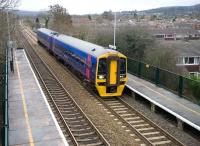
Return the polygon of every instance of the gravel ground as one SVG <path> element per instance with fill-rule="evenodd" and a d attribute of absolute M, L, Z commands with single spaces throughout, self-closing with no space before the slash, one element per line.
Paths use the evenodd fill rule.
<path fill-rule="evenodd" d="M 42 49 L 36 45 L 34 45 L 37 50 L 38 54 L 44 58 L 45 62 L 48 62 L 48 64 L 54 73 L 64 86 L 67 90 L 74 98 L 75 100 L 82 109 L 91 120 L 98 129 L 108 141 L 111 145 L 116 146 L 133 146 L 140 145 L 140 142 L 137 142 L 137 137 L 132 137 L 127 131 L 126 133 L 123 127 L 122 129 L 122 125 L 118 124 L 105 110 L 103 106 L 98 105 L 97 100 L 96 98 L 87 91 L 85 90 L 83 86 L 68 73 L 58 62 L 43 49 Z"/>
<path fill-rule="evenodd" d="M 113 119 L 114 118 L 109 116 L 104 109 L 103 106 L 99 106 L 96 99 L 88 92 L 84 90 L 84 89 L 80 83 L 73 78 L 70 74 L 66 72 L 60 64 L 42 48 L 37 46 L 38 45 L 34 45 L 38 52 L 40 56 L 42 56 L 48 63 L 53 71 L 64 86 L 74 98 L 79 105 L 82 109 L 96 126 L 99 130 L 101 132 L 111 145 L 121 146 L 130 145 L 139 145 L 140 143 L 134 140 L 136 138 L 131 137 L 129 133 L 125 132 L 125 131 L 121 126 L 121 125 L 116 123 L 118 122 L 113 120 Z M 173 124 L 162 116 L 159 115 L 151 112 L 149 108 L 140 102 L 136 100 L 134 100 L 128 96 L 127 96 L 123 99 L 139 111 L 150 119 L 151 119 L 160 126 L 185 144 L 185 145 L 190 146 L 196 146 L 200 145 L 200 142 L 195 139 L 186 133 L 180 130 Z"/>
<path fill-rule="evenodd" d="M 166 131 L 186 145 L 189 146 L 200 146 L 200 141 L 199 141 L 191 136 L 185 132 L 181 130 L 176 127 L 175 123 L 174 123 L 169 119 L 165 116 L 153 113 L 152 111 L 151 113 L 150 107 L 145 104 L 140 100 L 135 100 L 129 96 L 125 96 L 123 97 L 124 101 L 125 101 L 134 108 L 138 110 L 141 113 L 147 117 L 152 120 Z M 138 96 L 137 98 L 139 98 Z"/>

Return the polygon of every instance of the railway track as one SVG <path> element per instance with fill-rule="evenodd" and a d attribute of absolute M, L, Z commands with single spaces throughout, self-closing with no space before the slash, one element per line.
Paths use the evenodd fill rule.
<path fill-rule="evenodd" d="M 176 146 L 174 145 L 180 146 L 185 145 L 179 141 L 168 133 L 163 130 L 163 129 L 159 127 L 149 119 L 144 116 L 134 109 L 128 104 L 120 98 L 116 98 L 102 99 L 99 98 L 100 103 L 102 104 L 109 110 L 110 114 L 115 116 L 115 120 L 116 119 L 123 123 L 124 127 L 125 127 L 125 131 L 130 131 L 130 134 L 135 134 L 143 141 L 148 145 L 163 145 Z M 133 133 L 131 132 L 132 130 L 133 132 Z"/>
<path fill-rule="evenodd" d="M 98 101 L 98 104 L 104 106 L 107 111 L 110 115 L 111 116 L 120 123 L 122 124 L 122 127 L 124 127 L 125 131 L 129 132 L 132 136 L 136 135 L 139 139 L 141 141 L 141 145 L 168 145 L 172 146 L 177 145 L 182 146 L 183 144 L 179 141 L 154 123 L 152 121 L 145 117 L 126 103 L 122 100 L 119 98 L 114 98 L 104 99 L 100 98 L 92 93 Z M 32 41 L 36 41 L 35 34 L 29 31 L 26 33 L 30 33 L 29 36 L 31 37 Z M 69 73 L 78 81 L 81 82 L 77 77 L 73 75 L 70 71 L 66 70 Z M 62 67 L 66 68 L 65 66 Z"/>
<path fill-rule="evenodd" d="M 32 65 L 37 73 L 38 78 L 39 77 L 41 85 L 46 94 L 51 107 L 65 136 L 67 141 L 68 141 L 69 145 L 78 145 L 99 146 L 109 146 L 109 144 L 106 140 L 88 118 L 71 96 L 65 89 L 56 77 L 51 71 L 48 67 L 43 61 L 36 53 L 32 47 L 30 43 L 28 43 L 24 36 L 21 34 L 18 35 L 23 39 L 22 44 L 24 48 L 25 48 Z"/>

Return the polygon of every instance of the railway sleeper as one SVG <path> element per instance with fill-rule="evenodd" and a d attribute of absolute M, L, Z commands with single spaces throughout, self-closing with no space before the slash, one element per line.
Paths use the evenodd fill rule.
<path fill-rule="evenodd" d="M 69 103 L 69 101 L 72 102 L 70 99 L 66 98 L 58 98 L 54 99 L 54 101 L 59 102 L 65 102 Z"/>
<path fill-rule="evenodd" d="M 62 109 L 66 110 L 70 110 L 77 109 L 77 107 L 73 104 L 68 105 L 65 103 L 63 103 L 64 105 L 61 104 L 62 105 Z M 59 105 L 60 106 L 60 102 Z"/>
<path fill-rule="evenodd" d="M 64 105 L 66 106 L 61 105 L 57 105 L 60 109 L 62 112 L 66 113 L 73 112 L 77 112 L 79 110 L 75 108 L 71 108 L 74 106 L 72 104 L 71 107 L 67 107 L 71 105 Z"/>
<path fill-rule="evenodd" d="M 170 140 L 166 140 L 164 141 L 153 142 L 153 145 L 167 145 L 172 142 Z M 172 145 L 174 146 L 173 143 Z"/>
<path fill-rule="evenodd" d="M 149 124 L 140 124 L 136 125 L 132 125 L 134 128 L 141 127 L 149 126 Z"/>
<path fill-rule="evenodd" d="M 126 110 L 127 112 L 128 108 L 126 107 L 122 107 L 124 108 L 113 108 L 114 111 L 125 111 Z"/>
<path fill-rule="evenodd" d="M 54 79 L 52 78 L 54 77 L 48 76 L 49 77 L 42 76 L 43 79 L 46 85 L 46 86 L 55 88 L 58 87 L 59 87 L 56 80 Z M 45 74 L 46 74 L 46 72 L 42 73 Z"/>
<path fill-rule="evenodd" d="M 165 138 L 167 137 L 163 136 L 157 135 L 159 136 L 155 136 L 147 137 L 147 139 L 151 141 L 156 140 L 167 139 Z"/>
<path fill-rule="evenodd" d="M 83 124 L 81 123 L 86 123 L 86 120 L 84 119 L 80 119 L 82 120 L 66 120 L 66 122 L 68 122 L 72 124 L 73 123 L 78 123 Z"/>
<path fill-rule="evenodd" d="M 50 92 L 52 96 L 59 98 L 63 97 L 61 98 L 66 97 L 67 97 L 69 96 L 65 93 L 67 92 L 61 91 L 63 92 L 59 91 L 61 92 L 54 92 L 54 90 L 50 90 L 52 91 L 48 91 Z"/>
<path fill-rule="evenodd" d="M 78 113 L 71 113 L 69 114 L 65 115 L 67 116 L 80 116 L 82 114 Z"/>
<path fill-rule="evenodd" d="M 62 108 L 60 109 L 61 113 L 63 113 L 66 117 L 68 114 L 75 113 L 79 113 L 78 109 L 68 109 Z"/>
<path fill-rule="evenodd" d="M 139 123 L 144 123 L 144 120 L 137 120 L 133 121 L 129 121 L 128 123 L 134 126 L 134 124 Z"/>
<path fill-rule="evenodd" d="M 70 106 L 74 106 L 74 103 L 70 101 L 67 101 L 63 104 L 65 105 L 60 105 L 66 107 Z M 60 101 L 55 101 L 55 100 L 53 101 L 58 102 Z"/>
<path fill-rule="evenodd" d="M 127 121 L 139 119 L 141 118 L 137 116 L 132 116 L 130 117 L 123 118 Z"/>
<path fill-rule="evenodd" d="M 77 111 L 77 108 L 75 106 L 72 106 L 72 105 L 67 106 L 66 104 L 64 104 L 65 106 L 63 107 L 63 105 L 61 106 L 61 105 L 58 106 L 63 110 L 64 110 L 63 113 L 66 109 L 67 111 Z M 60 103 L 59 103 L 60 104 Z"/>
<path fill-rule="evenodd" d="M 122 114 L 119 116 L 124 117 L 135 116 L 135 114 L 125 113 L 126 114 Z"/>
<path fill-rule="evenodd" d="M 124 108 L 126 106 L 122 105 L 115 105 L 111 106 L 111 108 Z"/>
<path fill-rule="evenodd" d="M 77 135 L 84 136 L 87 135 L 88 136 L 89 135 L 95 134 L 95 133 L 93 129 L 85 129 L 86 130 L 80 131 L 79 130 L 77 131 L 75 130 L 75 131 L 72 131 L 74 134 L 77 134 Z M 73 129 L 74 130 L 74 129 Z"/>
<path fill-rule="evenodd" d="M 85 145 L 90 146 L 103 146 L 104 145 L 103 142 L 99 141 L 91 143 L 92 142 L 88 143 L 88 141 L 80 141 L 83 143 L 79 145 L 82 146 L 87 146 Z"/>
<path fill-rule="evenodd" d="M 78 138 L 83 139 L 91 137 L 92 140 L 94 137 L 95 134 L 96 136 L 96 132 L 92 130 L 93 131 L 90 131 L 82 133 L 78 133 L 74 132 L 73 135 L 76 137 L 80 137 Z"/>
<path fill-rule="evenodd" d="M 86 120 L 82 117 L 78 118 L 65 118 L 66 121 L 73 122 L 84 121 Z"/>
<path fill-rule="evenodd" d="M 72 128 L 82 128 L 84 126 L 88 126 L 88 123 L 80 123 L 82 124 L 78 123 L 68 123 L 68 126 Z"/>
<path fill-rule="evenodd" d="M 73 120 L 74 119 L 83 119 L 85 117 L 81 116 L 66 116 L 65 119 Z"/>
<path fill-rule="evenodd" d="M 152 127 L 144 127 L 146 128 L 142 128 L 136 129 L 141 132 L 142 131 L 143 131 L 156 130 Z"/>
<path fill-rule="evenodd" d="M 77 140 L 79 143 L 87 145 L 88 144 L 101 143 L 102 143 L 100 140 L 98 136 L 94 135 L 93 135 L 90 137 L 86 136 L 82 137 L 77 137 L 75 136 Z"/>
<path fill-rule="evenodd" d="M 80 131 L 91 130 L 93 129 L 90 127 L 86 127 L 84 128 L 76 128 L 78 129 L 73 128 L 75 129 L 71 128 L 71 131 L 82 132 Z"/>
<path fill-rule="evenodd" d="M 49 92 L 53 94 L 60 95 L 66 95 L 67 96 L 66 92 L 62 90 L 59 90 L 49 89 Z"/>

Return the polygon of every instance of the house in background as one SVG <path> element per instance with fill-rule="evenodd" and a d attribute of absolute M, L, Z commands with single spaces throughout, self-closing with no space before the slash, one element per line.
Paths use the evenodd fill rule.
<path fill-rule="evenodd" d="M 162 39 L 160 39 L 156 41 L 162 45 L 160 46 L 166 46 L 166 47 L 170 53 L 171 51 L 176 60 L 176 66 L 179 71 L 179 68 L 181 72 L 185 74 L 187 74 L 187 73 L 195 76 L 199 76 L 200 78 L 200 40 L 192 40 L 186 41 L 182 40 L 172 41 L 166 41 Z"/>
<path fill-rule="evenodd" d="M 200 77 L 200 56 L 180 56 L 178 57 L 177 58 L 177 62 L 176 66 L 179 67 L 185 67 L 189 73 L 191 75 L 195 76 Z"/>
<path fill-rule="evenodd" d="M 192 29 L 183 29 L 177 28 L 179 29 L 173 28 L 168 28 L 164 29 L 152 29 L 150 30 L 154 37 L 157 38 L 167 40 L 180 40 L 184 39 L 191 40 L 195 40 L 200 39 L 200 32 L 196 30 Z"/>
<path fill-rule="evenodd" d="M 196 22 L 198 23 L 193 24 L 193 28 L 196 30 L 200 30 L 200 22 Z"/>

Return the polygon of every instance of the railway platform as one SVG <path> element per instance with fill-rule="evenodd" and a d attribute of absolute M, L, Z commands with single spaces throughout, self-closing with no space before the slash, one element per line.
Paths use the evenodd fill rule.
<path fill-rule="evenodd" d="M 62 132 L 54 116 L 43 92 L 33 71 L 27 58 L 25 51 L 22 49 L 14 51 L 14 72 L 10 72 L 8 77 L 9 89 L 8 87 L 9 111 L 8 109 L 9 117 L 9 145 L 13 146 L 17 145 L 46 146 L 63 146 L 68 145 L 67 141 L 66 141 Z"/>
<path fill-rule="evenodd" d="M 147 100 L 151 103 L 151 110 L 155 112 L 156 106 L 169 113 L 177 118 L 177 126 L 181 129 L 183 129 L 184 123 L 185 123 L 200 131 L 200 106 L 193 103 L 183 98 L 182 98 L 175 94 L 165 89 L 159 87 L 154 84 L 149 82 L 130 74 L 128 74 L 128 81 L 126 85 L 132 92 L 137 94 L 141 96 Z"/>

